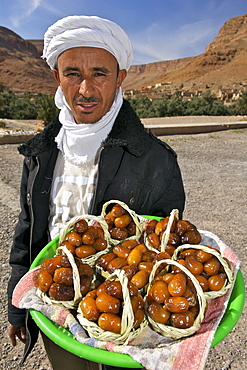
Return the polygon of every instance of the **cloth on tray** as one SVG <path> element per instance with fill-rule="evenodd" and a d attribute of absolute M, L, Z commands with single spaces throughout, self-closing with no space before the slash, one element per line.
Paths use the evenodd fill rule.
<path fill-rule="evenodd" d="M 207 357 L 213 337 L 227 306 L 232 288 L 223 296 L 209 301 L 205 316 L 200 328 L 193 336 L 179 340 L 175 340 L 163 336 L 153 331 L 150 327 L 146 327 L 137 338 L 133 339 L 128 345 L 121 346 L 108 341 L 104 342 L 88 337 L 87 333 L 72 314 L 67 310 L 59 306 L 45 304 L 41 299 L 36 296 L 36 289 L 35 285 L 40 268 L 36 267 L 24 276 L 14 290 L 12 302 L 17 308 L 35 309 L 59 325 L 69 330 L 79 342 L 97 348 L 119 353 L 127 354 L 147 369 L 154 370 L 162 368 L 168 370 L 202 370 L 205 365 Z M 212 233 L 203 231 L 203 238 L 201 244 L 208 245 L 219 248 L 222 255 L 230 261 L 234 275 L 234 281 L 241 262 L 236 255 L 228 246 Z"/>

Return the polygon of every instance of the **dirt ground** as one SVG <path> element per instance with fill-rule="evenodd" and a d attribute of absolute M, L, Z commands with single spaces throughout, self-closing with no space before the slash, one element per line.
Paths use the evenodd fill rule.
<path fill-rule="evenodd" d="M 187 200 L 183 219 L 187 219 L 196 225 L 199 229 L 211 231 L 217 235 L 238 254 L 241 261 L 241 270 L 246 281 L 247 278 L 246 255 L 246 244 L 245 227 L 247 223 L 247 204 L 246 200 L 247 168 L 247 129 L 243 129 L 191 135 L 171 135 L 163 138 L 177 153 L 184 182 Z M 17 369 L 22 356 L 23 346 L 20 342 L 16 347 L 12 349 L 8 339 L 8 328 L 6 308 L 6 287 L 9 276 L 9 270 L 8 260 L 13 234 L 19 211 L 19 187 L 22 164 L 22 158 L 17 152 L 17 144 L 0 145 L 0 220 L 1 224 L 0 237 L 0 244 L 1 278 L 0 291 L 2 302 L 0 309 L 1 318 L 0 333 L 1 356 L 0 361 L 0 370 Z M 205 370 L 225 370 L 229 369 L 240 370 L 244 369 L 246 365 L 246 332 L 247 328 L 246 321 L 246 309 L 243 310 L 242 316 L 233 330 L 223 341 L 211 349 L 205 365 Z M 24 370 L 51 370 L 40 340 L 22 368 Z"/>

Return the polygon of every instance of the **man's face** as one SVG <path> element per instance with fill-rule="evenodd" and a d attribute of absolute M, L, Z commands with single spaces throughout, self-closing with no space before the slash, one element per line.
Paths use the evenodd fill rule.
<path fill-rule="evenodd" d="M 89 47 L 76 47 L 64 51 L 58 58 L 58 69 L 54 71 L 55 77 L 63 92 L 67 102 L 72 110 L 76 123 L 94 123 L 100 120 L 110 109 L 114 101 L 115 95 L 122 83 L 126 75 L 126 70 L 120 70 L 118 73 L 118 66 L 117 61 L 114 56 L 104 49 Z"/>

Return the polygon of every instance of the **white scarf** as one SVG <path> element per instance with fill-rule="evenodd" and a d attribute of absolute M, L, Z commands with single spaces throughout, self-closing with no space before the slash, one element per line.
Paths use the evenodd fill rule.
<path fill-rule="evenodd" d="M 60 110 L 59 117 L 62 127 L 59 133 L 55 139 L 58 148 L 62 153 L 65 159 L 75 164 L 82 164 L 94 158 L 103 141 L 104 141 L 111 130 L 117 116 L 122 105 L 123 100 L 121 87 L 117 93 L 116 91 L 115 99 L 111 108 L 98 122 L 87 124 L 77 124 L 74 119 L 72 111 L 69 106 L 60 87 L 58 87 L 55 96 L 55 104 Z"/>

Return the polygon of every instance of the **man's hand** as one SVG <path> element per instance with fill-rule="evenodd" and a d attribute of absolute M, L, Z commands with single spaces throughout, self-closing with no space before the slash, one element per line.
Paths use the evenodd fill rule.
<path fill-rule="evenodd" d="M 9 333 L 9 337 L 12 345 L 13 346 L 15 347 L 17 343 L 16 339 L 19 338 L 21 342 L 25 343 L 26 341 L 26 328 L 24 327 L 16 327 L 12 325 L 10 325 Z"/>

